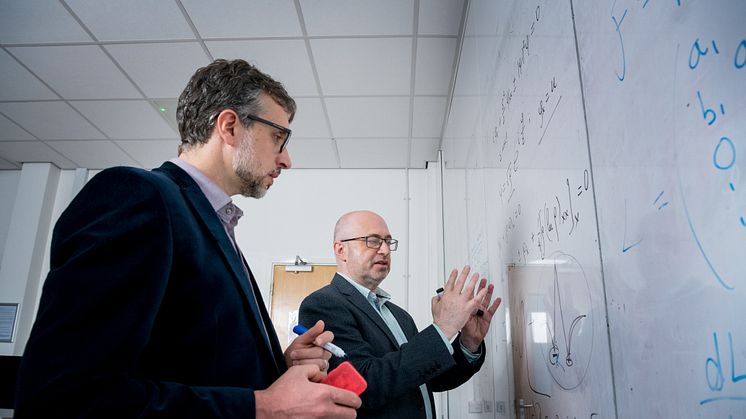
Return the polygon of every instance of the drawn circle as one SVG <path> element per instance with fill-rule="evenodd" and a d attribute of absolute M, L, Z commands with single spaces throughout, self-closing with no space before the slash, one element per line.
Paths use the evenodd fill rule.
<path fill-rule="evenodd" d="M 582 266 L 576 258 L 563 252 L 557 251 L 544 260 L 552 262 L 550 268 L 542 272 L 541 282 L 543 301 L 541 309 L 545 311 L 546 325 L 548 337 L 543 345 L 542 351 L 547 369 L 555 382 L 563 389 L 570 390 L 579 386 L 587 375 L 593 350 L 594 334 L 593 322 L 594 318 L 590 283 Z"/>
<path fill-rule="evenodd" d="M 734 64 L 737 69 L 743 68 L 746 64 L 746 40 L 742 40 L 737 49 L 734 58 Z"/>
<path fill-rule="evenodd" d="M 722 137 L 715 148 L 713 155 L 713 163 L 717 169 L 722 170 L 726 170 L 731 168 L 735 164 L 736 158 L 736 150 L 734 145 L 732 141 L 727 137 Z M 719 163 L 721 153 L 720 150 L 723 144 L 727 145 L 730 152 L 730 160 L 725 165 Z"/>

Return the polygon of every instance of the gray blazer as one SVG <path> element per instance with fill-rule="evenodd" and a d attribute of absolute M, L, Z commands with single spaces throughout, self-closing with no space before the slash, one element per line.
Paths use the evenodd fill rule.
<path fill-rule="evenodd" d="M 324 321 L 327 329 L 335 334 L 334 342 L 348 354 L 344 360 L 333 356 L 330 362 L 330 370 L 346 360 L 350 361 L 368 382 L 368 387 L 361 397 L 363 403 L 358 412 L 358 418 L 425 418 L 424 402 L 419 386 L 426 382 L 432 409 L 435 414 L 432 392 L 450 390 L 466 382 L 483 365 L 485 349 L 482 343 L 480 359 L 472 365 L 464 356 L 457 339 L 453 343 L 453 356 L 449 353 L 440 335 L 432 324 L 419 333 L 412 318 L 406 311 L 389 301 L 386 305 L 399 323 L 408 341 L 400 347 L 380 316 L 359 291 L 340 275 L 336 275 L 330 284 L 306 297 L 300 306 L 299 323 L 310 326 L 320 319 Z"/>

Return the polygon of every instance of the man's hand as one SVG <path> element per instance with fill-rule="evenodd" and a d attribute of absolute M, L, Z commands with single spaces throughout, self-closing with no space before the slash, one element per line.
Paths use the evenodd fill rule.
<path fill-rule="evenodd" d="M 320 319 L 316 324 L 305 333 L 293 340 L 284 353 L 286 362 L 289 367 L 296 365 L 306 365 L 311 364 L 317 366 L 321 372 L 325 375 L 329 367 L 329 360 L 332 354 L 320 346 L 332 341 L 334 337 L 333 333 L 329 331 L 324 332 L 324 322 Z"/>
<path fill-rule="evenodd" d="M 326 374 L 320 371 L 316 365 L 301 365 L 292 367 L 266 390 L 255 391 L 256 419 L 271 418 L 287 419 L 296 418 L 356 418 L 356 410 L 361 404 L 360 398 L 353 392 L 318 383 Z"/>
<path fill-rule="evenodd" d="M 431 305 L 434 323 L 438 326 L 449 339 L 453 338 L 464 326 L 471 317 L 482 307 L 481 303 L 488 292 L 486 287 L 480 287 L 475 296 L 475 288 L 479 277 L 479 273 L 474 273 L 468 283 L 466 283 L 470 270 L 470 266 L 465 266 L 460 275 L 456 269 L 452 270 L 442 295 L 433 297 Z"/>
<path fill-rule="evenodd" d="M 501 302 L 501 298 L 497 296 L 491 306 L 490 303 L 494 289 L 494 285 L 490 284 L 487 288 L 487 292 L 481 303 L 482 308 L 489 306 L 488 310 L 482 309 L 483 313 L 480 317 L 476 313 L 471 315 L 466 323 L 461 329 L 460 342 L 471 352 L 476 354 L 489 329 L 493 317 Z M 478 290 L 480 291 L 484 289 L 487 283 L 486 279 L 481 279 Z"/>

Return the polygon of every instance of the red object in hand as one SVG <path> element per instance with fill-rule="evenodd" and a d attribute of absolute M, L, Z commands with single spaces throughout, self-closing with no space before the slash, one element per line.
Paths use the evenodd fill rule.
<path fill-rule="evenodd" d="M 341 363 L 338 367 L 331 371 L 325 378 L 321 380 L 321 383 L 348 390 L 353 392 L 359 396 L 367 387 L 367 383 L 357 370 L 347 361 Z"/>

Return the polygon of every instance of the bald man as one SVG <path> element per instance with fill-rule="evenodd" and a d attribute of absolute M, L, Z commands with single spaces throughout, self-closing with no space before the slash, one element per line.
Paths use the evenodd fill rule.
<path fill-rule="evenodd" d="M 327 328 L 335 333 L 334 343 L 346 350 L 347 358 L 332 357 L 330 370 L 348 359 L 368 382 L 368 389 L 361 395 L 362 405 L 358 412 L 358 418 L 434 418 L 435 410 L 432 392 L 450 390 L 464 383 L 479 370 L 485 359 L 484 338 L 502 299 L 497 298 L 490 304 L 494 287 L 476 273 L 469 278 L 469 267 L 451 272 L 442 294 L 431 299 L 433 323 L 419 332 L 411 316 L 404 310 L 390 301 L 391 296 L 379 286 L 390 272 L 392 251 L 397 251 L 398 241 L 392 238 L 386 223 L 378 214 L 368 211 L 355 211 L 342 216 L 336 224 L 333 245 L 338 271 L 330 284 L 308 296 L 301 304 L 299 318 L 300 324 L 312 324 L 323 319 Z"/>

